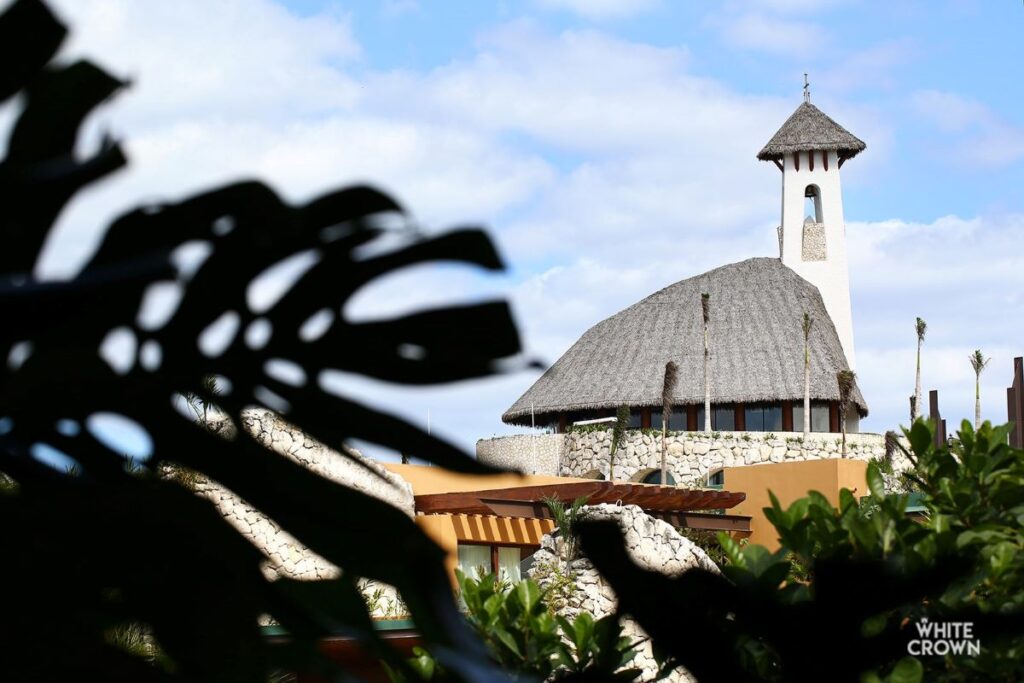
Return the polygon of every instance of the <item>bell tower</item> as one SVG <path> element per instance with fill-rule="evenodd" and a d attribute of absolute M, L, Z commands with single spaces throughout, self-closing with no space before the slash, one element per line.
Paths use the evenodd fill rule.
<path fill-rule="evenodd" d="M 782 219 L 778 230 L 780 257 L 783 263 L 818 288 L 837 332 L 850 368 L 855 370 L 855 359 L 844 219 L 840 177 L 840 169 L 846 161 L 865 149 L 866 145 L 810 103 L 808 87 L 805 81 L 804 101 L 758 154 L 759 159 L 773 162 L 782 173 Z"/>

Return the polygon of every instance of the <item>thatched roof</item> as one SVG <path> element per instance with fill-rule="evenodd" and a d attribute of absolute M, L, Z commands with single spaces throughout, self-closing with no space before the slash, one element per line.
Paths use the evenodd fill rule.
<path fill-rule="evenodd" d="M 761 160 L 781 160 L 784 154 L 798 151 L 819 150 L 837 151 L 839 158 L 851 158 L 866 148 L 865 143 L 853 135 L 809 102 L 804 102 L 793 113 L 758 154 L 757 158 Z"/>
<path fill-rule="evenodd" d="M 677 282 L 592 327 L 508 409 L 501 419 L 507 423 L 530 424 L 531 404 L 537 417 L 578 410 L 614 408 L 621 405 L 660 407 L 665 363 L 675 361 L 679 367 L 673 402 L 676 406 L 704 403 L 702 293 L 710 293 L 710 379 L 712 403 L 796 401 L 803 400 L 803 312 L 808 312 L 814 320 L 810 336 L 812 399 L 834 401 L 840 399 L 835 373 L 848 367 L 840 342 L 817 289 L 776 258 L 753 258 Z M 868 413 L 866 404 L 858 388 L 852 399 L 862 417 Z"/>

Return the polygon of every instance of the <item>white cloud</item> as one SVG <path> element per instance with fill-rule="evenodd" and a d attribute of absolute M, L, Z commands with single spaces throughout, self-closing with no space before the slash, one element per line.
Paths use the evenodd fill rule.
<path fill-rule="evenodd" d="M 830 33 L 822 26 L 810 21 L 782 17 L 760 12 L 755 10 L 736 14 L 720 15 L 709 20 L 710 25 L 717 27 L 726 42 L 736 47 L 783 55 L 806 56 L 820 51 L 820 46 L 830 40 Z"/>
<path fill-rule="evenodd" d="M 1024 159 L 1024 126 L 1009 122 L 1003 119 L 982 102 L 950 92 L 930 90 L 922 90 L 911 94 L 910 103 L 914 110 L 923 120 L 942 132 L 949 141 L 940 155 L 957 161 L 985 167 L 1001 167 Z"/>
<path fill-rule="evenodd" d="M 929 327 L 922 357 L 924 390 L 939 389 L 940 407 L 952 430 L 962 417 L 973 417 L 974 378 L 966 357 L 977 347 L 994 359 L 982 378 L 983 416 L 994 421 L 1005 421 L 1005 390 L 1012 368 L 1012 357 L 1022 352 L 1005 342 L 1019 337 L 1020 320 L 1024 319 L 1024 275 L 1020 267 L 1019 245 L 1024 242 L 1024 215 L 1002 215 L 962 219 L 951 215 L 926 224 L 895 220 L 873 223 L 850 222 L 847 226 L 858 362 L 862 388 L 874 414 L 863 426 L 877 430 L 889 429 L 897 419 L 905 423 L 909 407 L 907 398 L 914 390 L 915 317 L 925 318 Z"/>
<path fill-rule="evenodd" d="M 568 11 L 593 20 L 604 20 L 621 18 L 648 12 L 657 7 L 661 4 L 661 0 L 536 0 L 538 5 L 547 9 Z"/>
<path fill-rule="evenodd" d="M 88 252 L 111 213 L 148 199 L 173 199 L 241 175 L 265 178 L 296 202 L 339 184 L 370 180 L 395 192 L 431 230 L 459 221 L 486 221 L 513 266 L 510 278 L 492 279 L 461 271 L 421 268 L 386 279 L 359 295 L 351 311 L 361 317 L 389 315 L 428 305 L 508 290 L 530 352 L 552 362 L 591 325 L 667 284 L 727 262 L 774 253 L 780 176 L 753 156 L 794 108 L 796 101 L 747 96 L 692 71 L 686 47 L 658 48 L 583 29 L 551 34 L 526 21 L 507 24 L 480 36 L 473 55 L 428 72 L 379 72 L 366 63 L 344 13 L 298 18 L 266 0 L 198 5 L 177 2 L 150 13 L 125 0 L 62 3 L 61 8 L 75 19 L 77 40 L 67 52 L 89 54 L 116 71 L 127 65 L 140 83 L 102 114 L 101 121 L 126 135 L 132 168 L 74 203 L 59 224 L 65 247 L 47 252 L 42 272 L 65 275 Z M 933 324 L 928 368 L 950 363 L 944 394 L 962 394 L 963 378 L 957 359 L 974 346 L 993 349 L 993 383 L 1006 352 L 998 342 L 1020 314 L 974 326 L 969 313 L 987 292 L 1000 292 L 998 304 L 1019 313 L 1022 302 L 997 280 L 1023 284 L 1010 269 L 1011 242 L 1022 238 L 1019 218 L 948 219 L 925 225 L 893 222 L 849 225 L 861 380 L 882 429 L 903 413 L 906 356 L 914 337 L 899 331 L 920 314 Z M 496 380 L 387 394 L 420 423 L 427 412 L 467 448 L 479 437 L 505 431 L 498 417 L 536 377 L 530 372 Z M 832 101 L 825 108 L 871 144 L 872 157 L 844 167 L 848 212 L 854 212 L 858 174 L 884 156 L 887 122 L 870 110 Z M 958 279 L 933 297 L 928 288 L 945 277 Z M 987 330 L 981 340 L 963 333 L 976 327 Z"/>

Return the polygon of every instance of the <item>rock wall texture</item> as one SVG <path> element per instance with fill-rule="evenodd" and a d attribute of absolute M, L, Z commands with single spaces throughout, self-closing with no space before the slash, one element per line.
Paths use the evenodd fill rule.
<path fill-rule="evenodd" d="M 363 492 L 399 508 L 411 517 L 414 513 L 414 501 L 411 486 L 400 477 L 350 448 L 345 456 L 315 440 L 270 411 L 254 409 L 243 413 L 241 427 L 263 445 L 327 478 Z M 337 568 L 304 546 L 250 504 L 215 482 L 201 479 L 193 484 L 198 494 L 211 500 L 224 517 L 259 549 L 267 558 L 263 568 L 267 578 L 284 577 L 302 579 L 320 579 L 336 576 Z M 362 590 L 371 603 L 376 603 L 376 616 L 388 616 L 401 612 L 400 601 L 391 587 L 380 584 L 368 585 Z M 211 418 L 208 423 L 211 430 L 228 438 L 234 437 L 236 426 L 227 418 Z"/>
<path fill-rule="evenodd" d="M 813 433 L 804 441 L 802 433 L 728 432 L 672 432 L 667 439 L 667 464 L 678 485 L 704 485 L 709 474 L 721 468 L 775 462 L 801 461 L 841 457 L 840 435 Z M 586 430 L 560 435 L 542 435 L 550 440 L 561 439 L 559 474 L 563 476 L 590 476 L 596 471 L 608 477 L 611 430 Z M 651 431 L 631 430 L 626 433 L 624 445 L 617 451 L 615 465 L 617 479 L 641 478 L 648 471 L 660 468 L 661 435 Z M 482 461 L 508 467 L 520 463 L 532 464 L 530 452 L 520 445 L 521 441 L 509 441 L 505 444 L 488 443 L 488 450 L 481 450 L 478 442 L 478 456 Z M 847 435 L 847 457 L 860 460 L 881 459 L 885 456 L 884 435 L 861 433 Z M 898 452 L 893 460 L 894 470 L 901 471 L 910 467 L 910 461 Z M 504 441 L 523 437 L 502 437 L 488 442 Z M 502 453 L 500 462 L 489 459 L 497 452 Z M 554 469 L 543 473 L 555 474 Z"/>
<path fill-rule="evenodd" d="M 640 567 L 674 576 L 693 568 L 700 568 L 718 573 L 718 568 L 699 547 L 681 535 L 669 524 L 645 514 L 637 505 L 621 506 L 603 504 L 583 508 L 582 518 L 616 521 L 623 530 L 629 554 Z M 615 594 L 586 557 L 567 561 L 563 560 L 563 540 L 556 531 L 543 537 L 529 574 L 549 595 L 549 600 L 557 611 L 571 620 L 582 612 L 588 612 L 597 619 L 613 613 L 616 607 Z M 644 643 L 631 665 L 643 669 L 642 681 L 651 681 L 657 676 L 657 668 L 649 643 Z M 632 619 L 623 618 L 624 634 L 636 640 L 645 639 L 646 635 Z M 684 669 L 679 668 L 672 672 L 666 680 L 675 682 L 694 681 Z"/>
<path fill-rule="evenodd" d="M 557 475 L 560 461 L 565 444 L 565 434 L 546 434 L 538 433 L 507 436 L 479 440 L 476 445 L 477 456 L 481 461 L 504 469 L 517 471 L 527 474 Z"/>

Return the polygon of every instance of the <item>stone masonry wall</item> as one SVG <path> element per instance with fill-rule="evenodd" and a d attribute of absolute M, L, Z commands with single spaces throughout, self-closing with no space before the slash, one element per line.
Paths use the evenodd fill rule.
<path fill-rule="evenodd" d="M 414 501 L 410 483 L 352 449 L 345 456 L 315 440 L 270 411 L 255 409 L 243 413 L 242 428 L 263 445 L 325 477 L 393 505 L 412 517 L 414 513 Z M 334 577 L 338 571 L 336 567 L 301 544 L 274 522 L 233 492 L 212 481 L 201 479 L 193 485 L 198 494 L 211 500 L 227 521 L 256 546 L 267 558 L 262 570 L 268 578 L 320 579 Z M 362 588 L 377 616 L 389 616 L 403 611 L 400 601 L 392 588 L 381 584 L 368 584 Z M 210 430 L 230 438 L 237 427 L 227 418 L 211 418 L 208 422 Z"/>
<path fill-rule="evenodd" d="M 603 504 L 583 508 L 581 516 L 586 519 L 612 520 L 618 522 L 624 533 L 628 554 L 640 567 L 672 576 L 678 575 L 695 567 L 718 573 L 719 569 L 700 548 L 681 535 L 669 524 L 645 514 L 637 505 L 620 506 Z M 547 592 L 549 602 L 556 611 L 571 620 L 582 612 L 588 612 L 596 619 L 612 614 L 616 607 L 616 598 L 611 588 L 587 559 L 582 557 L 566 561 L 561 537 L 556 529 L 554 533 L 543 537 L 529 574 Z M 643 669 L 641 680 L 650 681 L 656 677 L 657 667 L 652 655 L 650 643 L 644 643 L 630 665 Z M 646 635 L 632 619 L 626 618 L 622 621 L 624 635 L 636 640 L 646 639 Z M 673 670 L 666 680 L 675 683 L 693 680 L 683 668 Z"/>
<path fill-rule="evenodd" d="M 805 442 L 802 433 L 786 432 L 773 433 L 757 432 L 672 432 L 668 434 L 667 465 L 679 485 L 703 485 L 709 473 L 725 467 L 841 457 L 840 434 L 813 432 Z M 499 467 L 531 473 L 581 477 L 592 476 L 595 471 L 608 476 L 611 429 L 591 430 L 558 434 L 520 435 L 480 440 L 477 444 L 477 457 L 482 461 Z M 653 469 L 660 469 L 661 434 L 653 431 L 628 430 L 624 444 L 616 454 L 615 473 L 618 480 L 631 479 Z M 884 458 L 884 435 L 859 433 L 847 435 L 847 458 L 863 460 Z M 910 467 L 910 462 L 898 452 L 893 462 L 896 472 Z"/>
<path fill-rule="evenodd" d="M 802 433 L 727 432 L 675 432 L 669 434 L 667 441 L 667 467 L 679 485 L 704 485 L 709 474 L 721 468 L 775 462 L 785 462 L 837 458 L 841 457 L 840 435 L 812 433 L 805 442 Z M 571 432 L 566 436 L 561 475 L 578 477 L 598 469 L 607 477 L 612 430 Z M 660 469 L 661 447 L 661 434 L 632 430 L 626 433 L 625 444 L 616 452 L 615 473 L 618 480 L 629 479 L 651 469 Z M 847 458 L 866 460 L 885 458 L 884 437 L 879 434 L 847 434 Z M 896 454 L 894 469 L 898 471 L 908 468 L 910 464 L 902 454 Z"/>
<path fill-rule="evenodd" d="M 538 433 L 507 436 L 479 440 L 476 445 L 477 456 L 481 461 L 504 469 L 517 471 L 527 474 L 557 475 L 560 461 L 565 443 L 565 434 L 544 434 Z"/>

